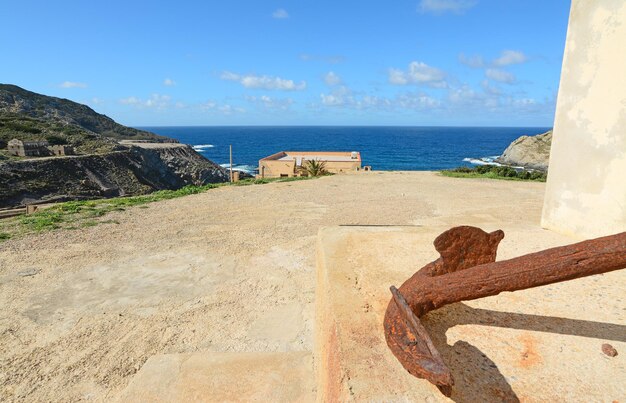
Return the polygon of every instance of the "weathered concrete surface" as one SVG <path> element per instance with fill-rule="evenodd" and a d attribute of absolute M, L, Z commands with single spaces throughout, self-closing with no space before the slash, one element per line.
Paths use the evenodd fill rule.
<path fill-rule="evenodd" d="M 573 0 L 571 9 L 555 118 L 549 173 L 543 212 L 542 225 L 546 228 L 586 238 L 591 238 L 626 231 L 626 74 L 626 61 L 624 43 L 626 36 L 626 2 L 622 0 Z"/>
<path fill-rule="evenodd" d="M 157 355 L 150 358 L 120 396 L 119 402 L 264 402 L 311 402 L 315 400 L 315 380 L 309 375 L 312 362 L 311 352 L 284 352 L 282 353 L 202 353 Z"/>
<path fill-rule="evenodd" d="M 462 402 L 527 401 L 622 401 L 626 396 L 626 361 L 619 355 L 610 359 L 601 352 L 602 344 L 608 341 L 619 351 L 626 350 L 626 318 L 623 299 L 626 274 L 619 271 L 607 274 L 446 306 L 425 316 L 422 321 L 455 378 L 452 400 Z M 389 286 L 400 284 L 424 264 L 439 257 L 431 242 L 447 227 L 439 225 L 418 227 L 331 227 L 320 230 L 318 237 L 318 279 L 316 299 L 316 321 L 315 346 L 319 401 L 449 401 L 429 382 L 415 378 L 406 372 L 387 347 L 383 332 L 383 315 L 390 297 Z M 505 229 L 506 236 L 500 246 L 498 259 L 505 259 L 551 247 L 571 243 L 572 239 L 528 226 L 511 226 Z M 497 229 L 494 224 L 485 222 L 482 228 L 488 231 Z"/>

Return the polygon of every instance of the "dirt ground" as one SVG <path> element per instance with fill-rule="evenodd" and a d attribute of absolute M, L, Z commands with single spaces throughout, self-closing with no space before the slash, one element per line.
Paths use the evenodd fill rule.
<path fill-rule="evenodd" d="M 339 225 L 410 225 L 502 223 L 502 227 L 531 228 L 538 233 L 545 184 L 538 183 L 446 178 L 430 172 L 374 172 L 355 175 L 339 175 L 315 180 L 240 187 L 225 187 L 194 195 L 109 214 L 105 217 L 120 222 L 75 230 L 50 232 L 0 243 L 0 401 L 102 401 L 115 399 L 150 356 L 161 353 L 313 351 L 316 237 L 319 227 Z"/>

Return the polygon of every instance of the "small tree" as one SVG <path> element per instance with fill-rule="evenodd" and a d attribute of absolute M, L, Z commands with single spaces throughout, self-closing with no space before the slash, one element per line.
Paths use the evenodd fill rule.
<path fill-rule="evenodd" d="M 306 160 L 300 169 L 301 174 L 305 176 L 309 176 L 316 177 L 326 175 L 329 173 L 326 169 L 326 162 L 317 160 Z"/>

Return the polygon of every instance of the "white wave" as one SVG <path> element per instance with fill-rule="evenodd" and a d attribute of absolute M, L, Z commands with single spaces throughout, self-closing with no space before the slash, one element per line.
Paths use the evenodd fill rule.
<path fill-rule="evenodd" d="M 240 165 L 233 165 L 233 171 L 238 171 L 247 173 L 252 174 L 254 174 L 258 167 L 249 165 L 242 164 Z M 230 165 L 229 163 L 220 164 L 220 166 L 224 168 L 229 169 Z"/>
<path fill-rule="evenodd" d="M 501 166 L 503 165 L 499 163 L 494 160 L 498 158 L 498 155 L 493 157 L 473 158 L 464 158 L 463 160 L 464 162 L 468 162 L 475 165 L 488 165 Z"/>
<path fill-rule="evenodd" d="M 194 150 L 199 151 L 201 151 L 209 148 L 213 148 L 214 146 L 215 145 L 208 144 L 204 144 L 202 145 L 194 145 L 192 146 Z"/>
<path fill-rule="evenodd" d="M 503 166 L 507 166 L 514 169 L 519 170 L 525 170 L 534 171 L 531 169 L 527 169 L 522 166 L 517 166 L 502 164 L 495 161 L 499 156 L 494 156 L 490 157 L 486 157 L 475 159 L 477 158 L 464 158 L 463 161 L 468 162 L 475 165 L 484 165 Z"/>

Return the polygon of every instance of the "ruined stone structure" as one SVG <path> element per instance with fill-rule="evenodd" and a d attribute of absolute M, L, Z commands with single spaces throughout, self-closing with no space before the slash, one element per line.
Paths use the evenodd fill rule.
<path fill-rule="evenodd" d="M 66 145 L 54 145 L 54 146 L 47 147 L 52 154 L 52 155 L 59 156 L 72 155 L 74 154 L 74 150 L 72 146 Z"/>
<path fill-rule="evenodd" d="M 49 145 L 47 141 L 25 142 L 17 139 L 13 139 L 8 142 L 8 150 L 11 155 L 23 157 L 32 156 L 46 156 L 50 155 L 50 151 L 47 146 Z"/>
<path fill-rule="evenodd" d="M 624 54 L 624 41 L 626 37 L 626 2 L 622 0 L 573 0 L 571 9 L 556 110 L 547 184 L 542 219 L 542 227 L 567 234 L 587 238 L 617 233 L 626 230 L 626 74 L 626 58 Z"/>
<path fill-rule="evenodd" d="M 26 142 L 16 139 L 14 139 L 8 142 L 8 150 L 11 155 L 23 157 L 33 157 L 56 156 L 74 155 L 74 151 L 73 147 L 68 145 L 56 145 L 50 146 L 47 141 Z"/>

